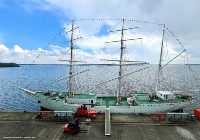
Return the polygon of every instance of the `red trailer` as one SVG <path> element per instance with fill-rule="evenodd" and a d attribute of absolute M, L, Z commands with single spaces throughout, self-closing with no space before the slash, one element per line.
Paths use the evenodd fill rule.
<path fill-rule="evenodd" d="M 77 117 L 83 117 L 96 118 L 97 114 L 98 113 L 94 110 L 88 110 L 85 104 L 82 106 L 81 104 L 81 107 L 77 109 Z"/>
<path fill-rule="evenodd" d="M 86 117 L 87 115 L 87 108 L 85 104 L 82 106 L 81 104 L 81 107 L 77 109 L 77 116 L 80 117 Z"/>
<path fill-rule="evenodd" d="M 77 116 L 80 117 L 86 117 L 87 115 L 87 110 L 83 110 L 79 109 L 77 111 Z"/>
<path fill-rule="evenodd" d="M 96 118 L 97 116 L 97 112 L 94 110 L 88 110 L 88 117 L 91 118 Z"/>
<path fill-rule="evenodd" d="M 196 108 L 195 110 L 194 108 L 194 114 L 197 119 L 200 119 L 200 108 Z"/>
<path fill-rule="evenodd" d="M 52 119 L 54 116 L 53 111 L 40 111 L 40 118 L 43 119 Z"/>
<path fill-rule="evenodd" d="M 153 115 L 152 119 L 156 122 L 162 121 L 166 121 L 166 112 L 155 112 Z"/>

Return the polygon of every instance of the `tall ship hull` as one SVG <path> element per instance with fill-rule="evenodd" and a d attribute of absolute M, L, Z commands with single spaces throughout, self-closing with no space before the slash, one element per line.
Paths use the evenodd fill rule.
<path fill-rule="evenodd" d="M 78 108 L 85 104 L 86 105 L 88 109 L 93 109 L 97 111 L 99 113 L 105 113 L 105 108 L 110 108 L 110 112 L 113 113 L 124 113 L 145 114 L 152 114 L 156 112 L 168 112 L 180 110 L 192 104 L 193 102 L 192 97 L 184 94 L 178 94 L 173 98 L 175 99 L 168 100 L 164 100 L 159 97 L 154 98 L 156 99 L 149 98 L 150 93 L 145 93 L 135 94 L 131 97 L 121 97 L 121 100 L 119 104 L 115 104 L 117 103 L 116 98 L 115 96 L 105 96 L 90 94 L 78 94 L 71 98 L 67 98 L 67 102 L 65 99 L 68 93 L 66 92 L 57 93 L 52 91 L 51 93 L 50 91 L 44 92 L 32 92 L 32 91 L 21 88 L 19 88 L 37 100 L 39 105 L 43 110 L 64 111 L 71 111 L 76 112 Z"/>

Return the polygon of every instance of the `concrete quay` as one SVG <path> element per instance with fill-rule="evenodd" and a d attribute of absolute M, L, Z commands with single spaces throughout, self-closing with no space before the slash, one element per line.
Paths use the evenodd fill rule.
<path fill-rule="evenodd" d="M 14 139 L 34 139 L 39 140 L 39 139 L 43 140 L 47 139 L 48 140 L 67 140 L 65 139 L 72 140 L 103 140 L 101 139 L 108 140 L 127 140 L 131 139 L 140 140 L 193 140 L 200 140 L 200 125 L 189 125 L 185 126 L 171 125 L 164 125 L 144 123 L 123 124 L 111 124 L 111 136 L 105 136 L 104 132 L 105 130 L 104 123 L 93 123 L 92 121 L 90 125 L 80 124 L 81 132 L 77 134 L 67 134 L 63 132 L 63 128 L 65 123 L 56 122 L 26 121 L 0 121 L 0 139 L 4 140 L 5 139 L 13 140 Z"/>
<path fill-rule="evenodd" d="M 9 140 L 18 139 L 25 139 L 46 140 L 44 139 L 51 140 L 62 140 L 67 139 L 72 140 L 103 140 L 101 139 L 108 140 L 127 140 L 131 139 L 140 140 L 194 140 L 200 140 L 200 123 L 198 120 L 188 123 L 175 124 L 169 123 L 156 123 L 152 120 L 150 116 L 130 115 L 115 114 L 111 114 L 111 136 L 105 136 L 105 125 L 103 121 L 100 121 L 105 117 L 101 113 L 97 119 L 92 119 L 90 125 L 86 125 L 84 119 L 81 119 L 80 128 L 81 126 L 81 132 L 77 134 L 67 134 L 63 132 L 63 128 L 67 121 L 55 121 L 57 122 L 51 121 L 33 119 L 38 115 L 33 113 L 16 113 L 17 112 L 1 113 L 0 111 L 0 139 L 4 140 L 5 139 Z M 18 118 L 15 118 L 14 113 L 18 114 Z M 6 120 L 4 116 L 6 115 L 7 119 Z"/>

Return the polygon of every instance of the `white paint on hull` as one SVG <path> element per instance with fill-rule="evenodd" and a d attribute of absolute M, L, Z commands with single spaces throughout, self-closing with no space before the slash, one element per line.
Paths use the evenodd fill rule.
<path fill-rule="evenodd" d="M 166 112 L 178 110 L 183 108 L 186 106 L 190 105 L 190 102 L 186 102 L 188 101 L 184 102 L 171 103 L 153 104 L 143 104 L 136 106 L 109 106 L 111 114 L 112 113 L 137 113 L 152 114 L 155 112 Z M 74 112 L 82 105 L 80 104 L 70 104 L 66 103 L 62 100 L 57 100 L 59 101 L 42 98 L 39 99 L 35 98 L 40 101 L 39 105 L 46 108 L 51 110 L 62 111 L 74 111 Z M 105 113 L 106 106 L 94 106 L 94 109 L 98 112 Z M 87 105 L 88 109 L 89 109 L 92 107 L 89 105 Z"/>

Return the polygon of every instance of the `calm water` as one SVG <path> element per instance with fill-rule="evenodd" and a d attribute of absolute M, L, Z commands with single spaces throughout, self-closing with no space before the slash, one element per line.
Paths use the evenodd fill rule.
<path fill-rule="evenodd" d="M 65 65 L 21 65 L 21 67 L 11 68 L 0 68 L 0 110 L 22 111 L 27 110 L 32 111 L 36 111 L 40 109 L 38 105 L 36 100 L 19 90 L 16 86 L 26 88 L 34 91 L 51 90 L 59 91 L 63 91 L 67 89 L 67 78 L 61 81 L 55 82 L 54 81 L 67 75 L 68 71 L 68 67 Z M 116 93 L 117 85 L 117 78 L 113 78 L 118 74 L 118 69 L 114 66 L 103 66 L 105 67 L 97 66 L 91 66 L 92 70 L 88 72 L 83 73 L 81 77 L 75 77 L 74 84 L 75 82 L 74 91 L 79 92 L 100 93 L 102 94 Z M 184 79 L 183 75 L 179 73 L 180 78 L 175 79 L 173 75 L 170 81 L 174 81 L 173 85 L 177 84 L 176 88 L 170 90 L 180 90 L 186 87 L 190 93 L 194 96 L 195 101 L 194 105 L 187 108 L 185 110 L 192 112 L 193 108 L 200 107 L 199 89 L 198 85 L 200 85 L 199 81 L 200 77 L 200 65 L 193 65 L 192 69 L 197 80 L 193 82 L 189 80 L 194 78 L 190 75 L 186 75 L 191 77 L 188 79 Z M 128 92 L 132 92 L 135 90 L 139 90 L 143 91 L 148 90 L 154 90 L 150 88 L 155 84 L 155 77 L 149 76 L 150 75 L 143 71 L 138 75 L 132 76 L 128 75 L 124 84 L 123 90 L 127 90 Z M 176 71 L 177 67 L 172 67 L 167 71 Z M 162 86 L 170 88 L 171 84 L 167 84 Z M 127 68 L 127 70 L 134 71 L 132 67 L 131 68 Z M 89 68 L 85 67 L 83 70 L 87 70 Z M 111 82 L 106 82 L 107 81 L 111 80 Z M 80 72 L 81 70 L 76 70 Z M 134 81 L 131 79 L 136 79 Z M 182 82 L 184 80 L 187 82 Z M 106 84 L 101 84 L 104 82 Z"/>
<path fill-rule="evenodd" d="M 16 86 L 23 87 L 34 91 L 39 90 L 64 90 L 59 87 L 64 87 L 59 85 L 61 83 L 51 84 L 52 85 L 48 84 L 65 73 L 66 66 L 54 65 L 21 65 L 21 67 L 9 68 L 0 68 L 0 98 L 0 110 L 10 110 L 15 111 L 22 110 L 29 110 L 33 111 L 38 110 L 40 109 L 38 105 L 36 100 L 26 94 L 18 89 Z"/>

